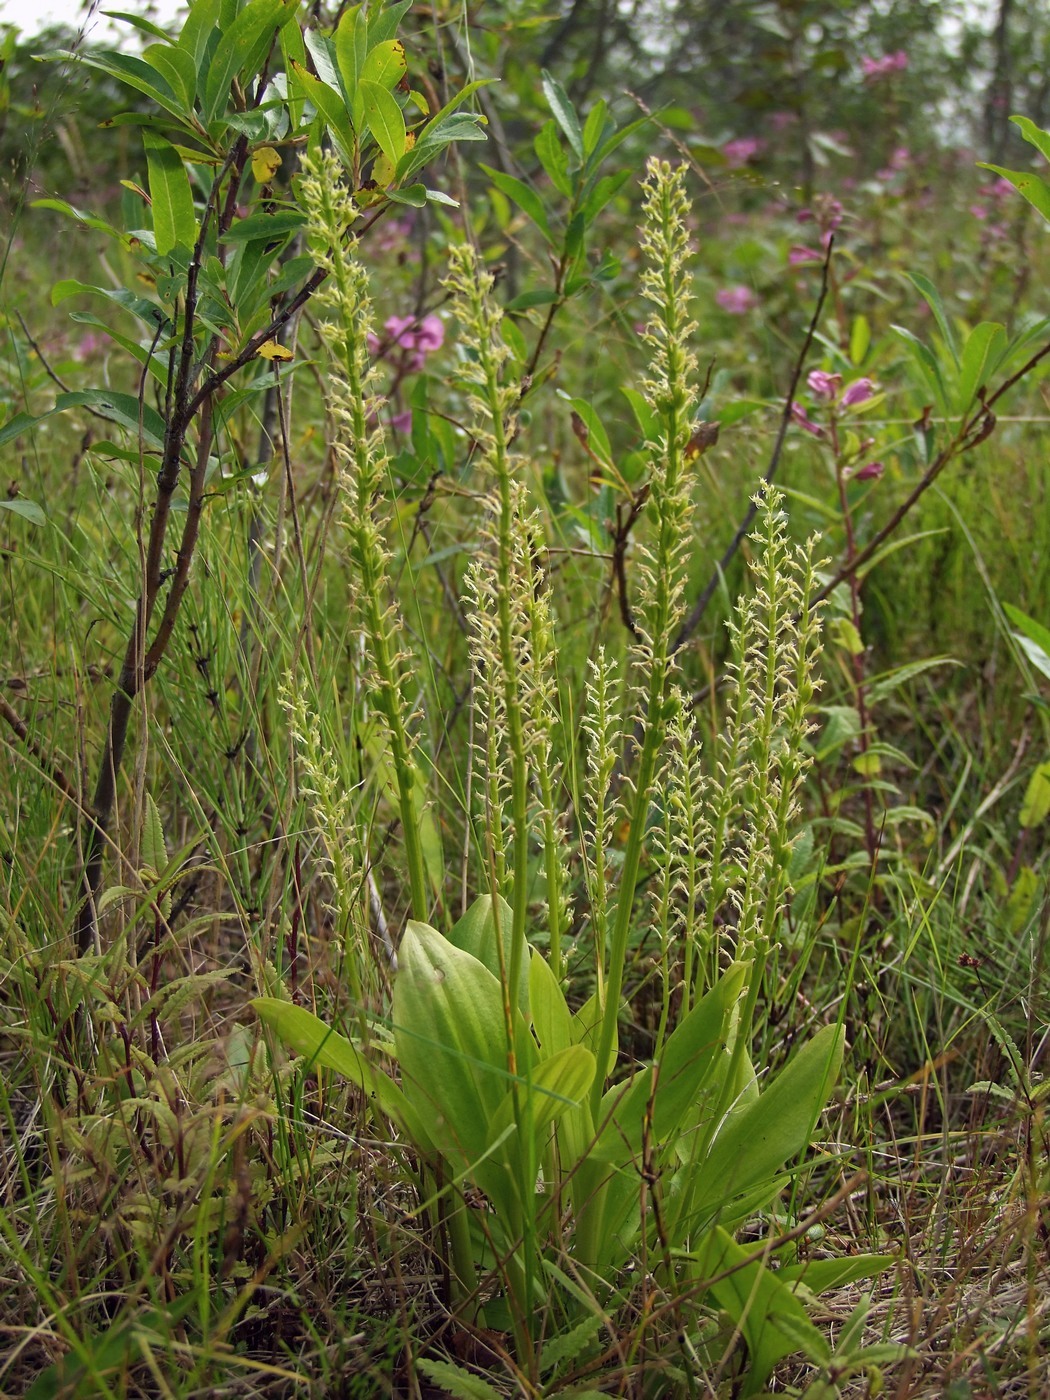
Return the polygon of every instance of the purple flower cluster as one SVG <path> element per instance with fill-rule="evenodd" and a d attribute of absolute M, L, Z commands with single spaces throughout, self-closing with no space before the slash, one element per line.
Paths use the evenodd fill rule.
<path fill-rule="evenodd" d="M 821 405 L 834 405 L 836 410 L 855 408 L 871 399 L 876 391 L 873 381 L 866 377 L 858 378 L 842 389 L 842 376 L 838 373 L 815 369 L 807 377 L 807 385 L 814 400 Z M 824 426 L 810 418 L 804 405 L 793 400 L 790 411 L 792 418 L 803 430 L 818 438 L 825 439 L 829 435 Z M 870 461 L 861 466 L 845 468 L 845 475 L 856 481 L 877 481 L 885 471 L 882 461 Z M 860 450 L 865 450 L 873 445 L 874 439 L 868 439 Z M 837 439 L 831 434 L 832 445 L 838 450 Z"/>
<path fill-rule="evenodd" d="M 443 346 L 445 335 L 444 323 L 436 314 L 430 313 L 421 318 L 416 316 L 391 316 L 385 321 L 383 337 L 369 331 L 367 338 L 367 348 L 371 355 L 387 359 L 393 365 L 395 377 L 395 389 L 404 374 L 420 371 L 424 368 L 427 356 Z M 408 435 L 412 428 L 412 414 L 410 410 L 394 412 L 389 411 L 388 424 L 395 433 Z"/>
<path fill-rule="evenodd" d="M 862 73 L 866 81 L 877 81 L 894 73 L 906 70 L 908 66 L 908 57 L 905 51 L 899 50 L 878 59 L 864 57 L 861 61 Z"/>
<path fill-rule="evenodd" d="M 758 304 L 758 299 L 752 290 L 746 286 L 737 284 L 720 289 L 715 294 L 715 301 L 721 309 L 732 315 L 741 316 L 746 314 Z"/>
<path fill-rule="evenodd" d="M 876 391 L 872 379 L 862 377 L 852 382 L 840 393 L 842 378 L 840 374 L 816 369 L 807 376 L 807 386 L 816 401 L 823 404 L 837 403 L 838 409 L 857 407 L 871 398 Z M 817 437 L 822 437 L 826 434 L 824 428 L 809 418 L 803 405 L 796 401 L 791 404 L 791 417 L 806 431 Z"/>
<path fill-rule="evenodd" d="M 887 166 L 877 171 L 875 178 L 882 182 L 889 182 L 907 170 L 912 158 L 911 153 L 907 147 L 898 147 L 892 152 Z"/>
<path fill-rule="evenodd" d="M 766 143 L 760 138 L 754 137 L 741 137 L 730 140 L 723 145 L 722 153 L 730 169 L 742 168 L 763 152 Z"/>
<path fill-rule="evenodd" d="M 868 463 L 850 472 L 851 479 L 858 481 L 878 480 L 883 474 L 885 469 L 883 462 L 875 460 Z"/>
<path fill-rule="evenodd" d="M 836 231 L 842 223 L 844 215 L 843 207 L 840 201 L 829 195 L 824 194 L 816 196 L 812 208 L 806 207 L 798 211 L 796 218 L 799 223 L 815 222 L 824 235 Z"/>
<path fill-rule="evenodd" d="M 444 340 L 444 324 L 438 316 L 432 313 L 421 318 L 392 316 L 384 324 L 385 339 L 370 332 L 367 338 L 368 351 L 374 355 L 392 357 L 392 352 L 398 348 L 401 352 L 401 368 L 408 373 L 423 369 L 428 354 L 440 348 Z"/>
<path fill-rule="evenodd" d="M 981 199 L 970 206 L 970 212 L 974 218 L 986 224 L 984 237 L 990 241 L 999 241 L 1007 237 L 1009 231 L 1006 221 L 1007 210 L 1006 205 L 1015 192 L 1014 186 L 1007 180 L 1001 177 L 980 186 L 978 190 Z"/>

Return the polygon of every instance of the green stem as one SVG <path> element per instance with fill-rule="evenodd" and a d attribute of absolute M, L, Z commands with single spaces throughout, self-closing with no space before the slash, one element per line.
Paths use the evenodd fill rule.
<path fill-rule="evenodd" d="M 656 258 L 649 295 L 657 304 L 662 327 L 658 339 L 657 380 L 650 393 L 662 423 L 662 462 L 653 464 L 650 501 L 659 525 L 650 581 L 651 594 L 643 621 L 648 642 L 642 653 L 648 676 L 642 745 L 614 925 L 597 1058 L 598 1068 L 591 1094 L 592 1115 L 598 1120 L 605 1075 L 614 1041 L 650 798 L 666 733 L 668 679 L 672 663 L 672 635 L 680 592 L 680 545 L 687 510 L 681 497 L 685 466 L 685 447 L 691 435 L 692 394 L 688 378 L 692 357 L 686 343 L 689 329 L 687 291 L 680 273 L 684 242 L 674 178 L 666 167 L 662 178 L 654 172 L 648 213 L 656 228 L 649 245 Z"/>
<path fill-rule="evenodd" d="M 515 1006 L 525 937 L 528 872 L 528 770 L 520 692 L 520 677 L 511 609 L 512 587 L 512 496 L 506 425 L 501 406 L 500 370 L 489 335 L 479 336 L 479 356 L 485 383 L 485 398 L 491 412 L 493 445 L 492 462 L 499 493 L 497 621 L 508 747 L 511 759 L 511 798 L 513 862 L 511 962 L 508 977 L 510 1004 Z"/>

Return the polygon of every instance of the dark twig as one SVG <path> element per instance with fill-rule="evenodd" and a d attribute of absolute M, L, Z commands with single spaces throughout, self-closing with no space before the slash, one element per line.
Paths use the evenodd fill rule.
<path fill-rule="evenodd" d="M 76 918 L 75 941 L 79 955 L 89 950 L 97 934 L 96 900 L 102 877 L 104 847 L 116 797 L 117 775 L 121 767 L 135 697 L 156 670 L 171 634 L 188 581 L 203 502 L 203 482 L 211 441 L 211 412 L 202 418 L 196 463 L 191 474 L 188 509 L 172 587 L 155 641 L 147 652 L 147 634 L 165 577 L 162 564 L 173 498 L 179 482 L 186 439 L 197 408 L 190 403 L 197 372 L 194 361 L 198 284 L 209 223 L 217 213 L 222 180 L 234 161 L 234 152 L 214 178 L 188 271 L 183 308 L 183 330 L 175 367 L 175 388 L 171 395 L 165 437 L 144 561 L 143 582 L 119 677 L 111 698 L 109 722 L 91 807 L 78 837 L 82 844 L 81 904 Z M 248 157 L 245 142 L 237 146 L 242 162 Z"/>
<path fill-rule="evenodd" d="M 634 526 L 641 515 L 649 495 L 649 487 L 646 483 L 637 493 L 633 494 L 629 502 L 618 503 L 616 507 L 616 524 L 607 523 L 613 546 L 612 570 L 615 581 L 621 619 L 626 629 L 636 640 L 640 640 L 640 635 L 631 610 L 628 594 L 626 571 L 626 557 L 630 536 Z"/>
<path fill-rule="evenodd" d="M 213 372 L 206 377 L 187 407 L 187 415 L 191 419 L 204 402 L 212 396 L 221 386 L 255 357 L 262 345 L 276 337 L 292 318 L 310 299 L 325 280 L 328 274 L 322 268 L 317 268 L 291 300 L 287 302 L 266 327 L 256 332 L 232 360 L 221 369 Z M 358 239 L 368 232 L 384 211 L 379 211 L 354 237 Z"/>
<path fill-rule="evenodd" d="M 834 240 L 830 238 L 823 263 L 820 293 L 804 340 L 795 363 L 769 465 L 763 479 L 767 485 L 772 482 L 778 468 L 786 435 L 791 419 L 792 404 L 820 319 L 829 288 L 829 274 Z M 757 504 L 752 500 L 730 544 L 715 567 L 707 584 L 688 616 L 683 622 L 673 643 L 672 652 L 679 650 L 694 634 L 721 580 L 750 529 L 757 512 Z"/>
<path fill-rule="evenodd" d="M 49 378 L 64 392 L 70 392 L 69 387 L 52 368 L 28 328 L 20 311 L 15 312 L 22 331 L 30 347 L 37 356 Z"/>
<path fill-rule="evenodd" d="M 82 802 L 76 788 L 65 773 L 62 767 L 47 755 L 38 741 L 31 737 L 27 725 L 4 697 L 0 695 L 0 715 L 8 724 L 46 774 L 67 799 L 79 808 Z"/>
<path fill-rule="evenodd" d="M 852 573 L 868 563 L 947 466 L 958 455 L 963 455 L 988 438 L 995 429 L 997 420 L 991 408 L 1011 388 L 1030 373 L 1050 352 L 1049 342 L 1026 361 L 1022 367 L 1007 379 L 988 398 L 982 398 L 979 406 L 930 465 L 912 490 L 886 523 L 851 561 L 841 567 L 813 598 L 814 603 L 823 600 Z"/>
<path fill-rule="evenodd" d="M 812 598 L 814 604 L 826 599 L 840 584 L 863 568 L 894 533 L 917 502 L 954 458 L 971 450 L 987 439 L 994 431 L 997 421 L 991 407 L 1050 354 L 1049 342 L 1027 360 L 1021 368 L 1008 378 L 987 398 L 979 389 L 980 405 L 937 456 L 912 490 L 886 523 L 858 553 L 835 573 Z M 719 682 L 715 680 L 690 696 L 690 708 L 694 709 L 703 703 Z"/>

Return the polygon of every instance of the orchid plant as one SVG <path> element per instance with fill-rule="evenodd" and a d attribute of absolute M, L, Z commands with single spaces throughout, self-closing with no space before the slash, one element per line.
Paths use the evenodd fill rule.
<path fill-rule="evenodd" d="M 327 1025 L 276 987 L 253 1003 L 258 1016 L 310 1065 L 346 1075 L 366 1096 L 378 1118 L 419 1154 L 423 1205 L 451 1269 L 456 1310 L 471 1323 L 513 1333 L 517 1365 L 533 1386 L 545 1371 L 544 1346 L 552 1328 L 596 1328 L 639 1258 L 666 1284 L 684 1269 L 696 1292 L 731 1314 L 749 1344 L 746 1395 L 759 1391 L 779 1357 L 801 1348 L 819 1366 L 832 1354 L 795 1290 L 802 1279 L 811 1291 L 885 1267 L 877 1256 L 774 1269 L 775 1239 L 757 1256 L 734 1241 L 735 1230 L 776 1198 L 807 1146 L 844 1054 L 842 1027 L 825 1025 L 767 1082 L 749 1056 L 764 970 L 788 893 L 793 821 L 806 758 L 818 638 L 812 550 L 788 547 L 781 495 L 769 488 L 760 499 L 755 596 L 741 603 L 732 630 L 735 661 L 715 784 L 703 778 L 685 703 L 676 686 L 673 640 L 680 619 L 691 511 L 690 444 L 696 399 L 683 172 L 652 161 L 645 187 L 642 290 L 653 310 L 643 336 L 652 360 L 643 386 L 651 534 L 639 567 L 637 628 L 622 714 L 613 663 L 596 657 L 584 704 L 588 775 L 578 817 L 560 810 L 551 735 L 563 720 L 554 668 L 557 615 L 535 556 L 538 531 L 513 445 L 517 391 L 491 277 L 468 245 L 452 249 L 447 284 L 462 350 L 461 383 L 483 484 L 481 542 L 465 580 L 475 671 L 476 831 L 492 886 L 446 931 L 430 926 L 418 799 L 422 760 L 403 670 L 407 651 L 381 536 L 384 447 L 367 348 L 373 332 L 365 275 L 342 237 L 355 212 L 336 165 L 308 163 L 302 193 L 313 254 L 328 272 L 324 334 L 332 353 L 331 406 L 337 423 L 354 605 L 372 659 L 365 685 L 386 734 L 400 807 L 414 913 L 400 942 L 388 1025 L 364 1017 L 349 1035 Z M 644 848 L 655 839 L 665 867 L 651 906 L 664 951 L 665 1012 L 651 1061 L 623 1061 L 617 1030 Z M 596 991 L 576 1010 L 567 994 L 567 831 L 581 821 Z M 530 941 L 529 867 L 537 843 L 546 894 L 546 927 Z M 324 785 L 317 745 L 299 751 L 312 791 Z M 614 825 L 628 831 L 615 885 L 610 860 Z M 635 750 L 618 794 L 612 784 L 624 742 Z"/>

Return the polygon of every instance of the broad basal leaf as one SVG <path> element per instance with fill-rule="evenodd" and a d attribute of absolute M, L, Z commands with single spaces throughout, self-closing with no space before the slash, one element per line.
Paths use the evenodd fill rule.
<path fill-rule="evenodd" d="M 393 996 L 393 1024 L 404 1094 L 427 1124 L 434 1141 L 448 1157 L 470 1164 L 484 1152 L 490 1123 L 511 1082 L 502 993 L 498 979 L 476 958 L 460 950 L 430 926 L 410 921 L 398 951 L 399 965 Z M 526 1035 L 517 1034 L 519 1067 L 528 1055 Z"/>
<path fill-rule="evenodd" d="M 836 1026 L 823 1027 L 803 1046 L 757 1098 L 731 1117 L 716 1139 L 700 1170 L 701 1178 L 692 1201 L 698 1220 L 708 1212 L 719 1212 L 723 1219 L 736 1217 L 729 1203 L 774 1179 L 779 1171 L 806 1148 L 817 1117 L 837 1079 L 842 1060 L 844 1033 Z"/>

